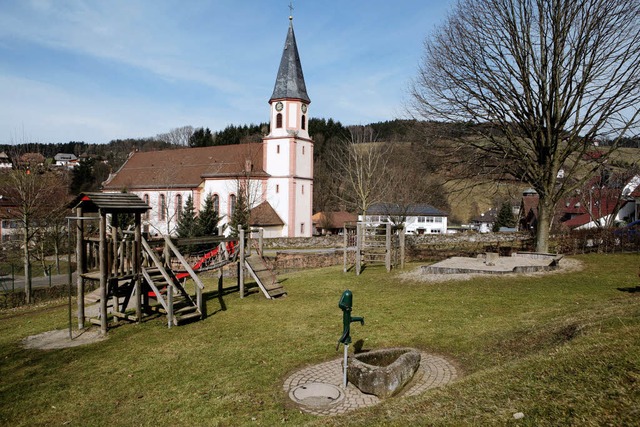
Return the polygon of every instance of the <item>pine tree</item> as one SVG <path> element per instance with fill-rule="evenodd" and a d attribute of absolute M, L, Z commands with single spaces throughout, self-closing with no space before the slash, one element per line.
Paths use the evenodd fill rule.
<path fill-rule="evenodd" d="M 179 237 L 185 238 L 190 237 L 194 237 L 199 235 L 198 224 L 198 220 L 195 213 L 192 196 L 189 195 L 185 203 L 184 209 L 183 209 L 177 224 L 177 233 Z"/>
<path fill-rule="evenodd" d="M 231 236 L 238 237 L 240 229 L 249 230 L 250 211 L 245 198 L 242 191 L 239 191 L 237 198 L 236 205 L 234 210 L 232 214 L 229 226 L 231 230 Z"/>
<path fill-rule="evenodd" d="M 493 226 L 493 230 L 491 231 L 497 232 L 502 227 L 514 227 L 515 223 L 515 220 L 512 213 L 512 209 L 509 203 L 503 203 L 499 211 Z"/>
<path fill-rule="evenodd" d="M 218 231 L 217 226 L 218 226 L 219 218 L 218 212 L 214 211 L 214 203 L 212 194 L 208 194 L 205 199 L 204 206 L 199 215 L 197 219 L 199 235 L 204 236 L 208 236 L 217 235 Z"/>

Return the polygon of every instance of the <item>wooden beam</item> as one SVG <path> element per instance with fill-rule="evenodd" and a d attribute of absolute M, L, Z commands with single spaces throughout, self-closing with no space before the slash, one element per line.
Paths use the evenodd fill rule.
<path fill-rule="evenodd" d="M 77 313 L 78 329 L 84 329 L 85 310 L 84 299 L 84 279 L 82 274 L 86 272 L 84 233 L 84 225 L 82 220 L 75 220 L 76 230 L 76 274 L 77 296 Z M 76 209 L 76 217 L 81 218 L 83 214 L 82 209 L 79 205 Z"/>
<path fill-rule="evenodd" d="M 108 327 L 107 322 L 107 286 L 108 266 L 107 253 L 106 230 L 106 213 L 100 211 L 99 234 L 100 232 L 99 248 L 100 280 L 100 292 L 101 298 L 100 305 L 101 319 L 100 317 L 101 334 L 106 336 Z"/>

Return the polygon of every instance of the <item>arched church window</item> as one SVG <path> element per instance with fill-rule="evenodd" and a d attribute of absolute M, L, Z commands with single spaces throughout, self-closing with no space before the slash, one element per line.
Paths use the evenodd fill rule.
<path fill-rule="evenodd" d="M 166 219 L 166 198 L 164 194 L 161 194 L 159 198 L 159 219 L 163 221 Z"/>
<path fill-rule="evenodd" d="M 213 208 L 216 213 L 219 213 L 219 196 L 216 194 L 214 194 L 213 197 Z"/>
<path fill-rule="evenodd" d="M 276 128 L 282 128 L 283 124 L 282 122 L 283 122 L 282 114 L 280 113 L 278 113 L 276 117 Z"/>
<path fill-rule="evenodd" d="M 306 116 L 304 115 L 302 115 L 301 120 L 301 129 L 304 130 L 306 129 Z"/>

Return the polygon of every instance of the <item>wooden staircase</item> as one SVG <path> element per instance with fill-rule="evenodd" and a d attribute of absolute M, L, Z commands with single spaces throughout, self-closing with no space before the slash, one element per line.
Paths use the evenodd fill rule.
<path fill-rule="evenodd" d="M 275 274 L 268 265 L 264 258 L 257 253 L 245 257 L 245 265 L 248 271 L 254 279 L 267 299 L 271 299 L 286 296 L 287 292 L 286 291 L 278 280 Z"/>
<path fill-rule="evenodd" d="M 169 322 L 177 326 L 195 320 L 199 320 L 203 317 L 201 311 L 196 303 L 176 278 L 171 270 L 156 268 L 148 268 L 142 267 L 142 274 L 144 279 L 143 284 L 143 289 L 145 289 L 149 298 L 156 299 L 159 304 L 156 309 L 169 317 Z"/>
<path fill-rule="evenodd" d="M 185 289 L 170 267 L 165 266 L 156 253 L 143 238 L 142 243 L 143 248 L 150 261 L 147 267 L 142 267 L 143 288 L 149 298 L 157 299 L 158 304 L 156 310 L 167 315 L 168 326 L 184 324 L 190 321 L 203 319 L 204 315 L 202 292 L 204 285 L 172 242 L 169 237 L 165 237 L 165 243 L 178 259 L 195 283 L 196 296 L 194 300 Z"/>

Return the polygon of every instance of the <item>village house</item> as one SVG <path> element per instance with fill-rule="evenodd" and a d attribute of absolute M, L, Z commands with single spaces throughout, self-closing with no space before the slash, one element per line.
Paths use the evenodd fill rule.
<path fill-rule="evenodd" d="M 0 170 L 11 170 L 13 166 L 12 162 L 8 155 L 4 152 L 0 152 Z"/>
<path fill-rule="evenodd" d="M 582 191 L 577 191 L 571 196 L 566 198 L 558 204 L 556 217 L 560 226 L 569 229 L 587 229 L 591 228 L 622 225 L 640 219 L 640 209 L 638 203 L 640 199 L 640 176 L 635 176 L 615 186 L 604 183 L 600 184 L 600 177 L 590 180 Z M 539 199 L 538 195 L 532 188 L 524 191 L 521 204 L 521 214 L 519 218 L 519 227 L 522 231 L 526 230 L 533 231 L 537 224 L 537 210 Z"/>
<path fill-rule="evenodd" d="M 488 233 L 492 231 L 493 227 L 498 215 L 498 211 L 497 208 L 492 208 L 471 219 L 471 223 L 474 229 L 481 233 Z"/>
<path fill-rule="evenodd" d="M 396 225 L 403 225 L 407 234 L 445 234 L 447 230 L 448 215 L 445 213 L 429 205 L 423 204 L 414 204 L 403 206 L 397 204 L 385 203 L 377 203 L 368 208 L 364 217 L 360 216 L 359 220 L 364 222 L 370 226 L 378 226 L 390 223 Z"/>
<path fill-rule="evenodd" d="M 250 225 L 263 228 L 265 237 L 308 237 L 312 236 L 313 144 L 308 132 L 308 119 L 310 99 L 307 92 L 292 23 L 290 22 L 273 92 L 270 100 L 270 132 L 258 143 L 133 153 L 119 171 L 108 179 L 102 187 L 105 192 L 129 191 L 138 195 L 153 209 L 144 216 L 144 230 L 153 234 L 174 234 L 180 214 L 188 197 L 192 197 L 196 211 L 201 209 L 207 196 L 212 195 L 215 209 L 221 218 L 220 225 L 228 224 L 237 204 L 239 192 L 245 194 L 251 210 Z"/>
<path fill-rule="evenodd" d="M 18 240 L 22 235 L 22 226 L 19 220 L 15 219 L 15 213 L 11 212 L 17 208 L 16 203 L 14 202 L 4 195 L 0 195 L 0 241 L 3 243 L 10 240 Z"/>
<path fill-rule="evenodd" d="M 78 165 L 78 158 L 74 154 L 66 153 L 59 153 L 54 156 L 55 165 L 59 167 L 64 167 L 68 169 L 72 169 Z"/>
<path fill-rule="evenodd" d="M 342 234 L 345 226 L 356 223 L 358 219 L 358 215 L 343 211 L 338 211 L 334 212 L 319 212 L 313 215 L 312 219 L 315 231 L 314 234 L 319 235 L 323 235 Z"/>

